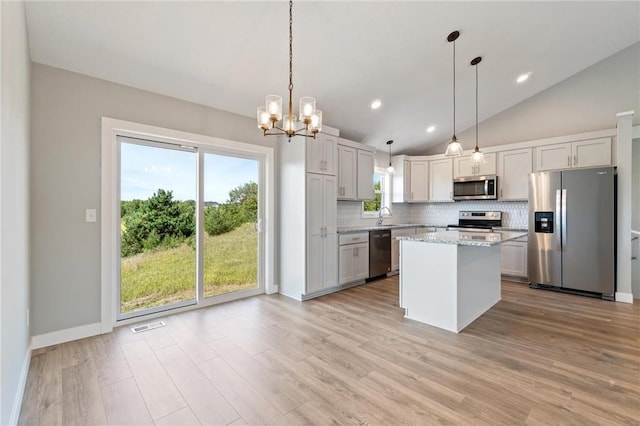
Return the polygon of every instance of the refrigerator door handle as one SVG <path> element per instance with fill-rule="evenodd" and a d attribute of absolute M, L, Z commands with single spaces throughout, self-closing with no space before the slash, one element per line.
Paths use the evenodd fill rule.
<path fill-rule="evenodd" d="M 562 250 L 561 232 L 564 228 L 564 224 L 562 220 L 562 201 L 561 190 L 556 190 L 556 208 L 555 217 L 560 229 L 556 229 L 555 233 L 556 247 L 557 252 Z"/>
<path fill-rule="evenodd" d="M 562 206 L 561 204 L 562 212 L 561 224 L 562 234 L 562 243 L 563 251 L 567 251 L 566 250 L 568 246 L 567 237 L 567 190 L 563 188 L 562 193 Z"/>

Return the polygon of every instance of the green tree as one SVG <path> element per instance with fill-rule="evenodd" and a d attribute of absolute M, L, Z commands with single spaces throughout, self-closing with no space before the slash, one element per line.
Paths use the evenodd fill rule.
<path fill-rule="evenodd" d="M 255 222 L 257 218 L 258 202 L 258 185 L 254 182 L 250 182 L 232 189 L 229 193 L 229 198 L 226 203 L 207 207 L 205 211 L 205 230 L 210 235 L 220 235 L 231 231 L 244 223 L 251 222 Z"/>

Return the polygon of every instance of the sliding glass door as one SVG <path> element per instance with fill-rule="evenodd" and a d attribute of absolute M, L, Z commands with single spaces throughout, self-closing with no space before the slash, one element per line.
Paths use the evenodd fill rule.
<path fill-rule="evenodd" d="M 120 229 L 119 304 L 118 319 L 125 319 L 194 304 L 208 304 L 262 292 L 260 255 L 261 179 L 261 157 L 227 150 L 220 152 L 195 146 L 177 145 L 148 140 L 119 137 L 120 167 Z"/>

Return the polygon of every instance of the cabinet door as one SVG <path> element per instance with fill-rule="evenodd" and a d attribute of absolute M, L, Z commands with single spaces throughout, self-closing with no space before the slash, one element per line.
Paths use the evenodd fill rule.
<path fill-rule="evenodd" d="M 411 191 L 410 202 L 424 202 L 428 201 L 428 161 L 412 161 L 410 169 L 411 182 L 410 185 Z"/>
<path fill-rule="evenodd" d="M 395 238 L 393 232 L 392 231 L 392 236 L 391 259 L 391 264 L 392 262 L 391 268 L 392 272 L 398 271 L 399 269 L 399 249 L 400 241 Z"/>
<path fill-rule="evenodd" d="M 587 140 L 572 143 L 572 153 L 573 167 L 587 167 L 611 165 L 611 138 L 601 138 L 597 139 Z"/>
<path fill-rule="evenodd" d="M 367 243 L 362 243 L 354 246 L 353 260 L 354 270 L 354 280 L 361 280 L 369 278 L 369 247 Z"/>
<path fill-rule="evenodd" d="M 338 281 L 340 285 L 348 283 L 355 280 L 354 266 L 354 259 L 355 245 L 351 244 L 339 246 L 338 275 Z"/>
<path fill-rule="evenodd" d="M 452 201 L 452 184 L 453 180 L 452 169 L 452 159 L 443 159 L 441 160 L 431 161 L 429 165 L 429 177 L 428 181 L 429 185 L 429 201 Z"/>
<path fill-rule="evenodd" d="M 322 176 L 322 192 L 320 197 L 321 201 L 320 212 L 322 225 L 325 229 L 325 235 L 337 234 L 337 182 L 335 176 Z"/>
<path fill-rule="evenodd" d="M 501 273 L 507 275 L 522 277 L 527 277 L 527 242 L 511 241 L 510 242 L 506 242 L 501 245 Z"/>
<path fill-rule="evenodd" d="M 331 234 L 327 234 L 324 239 L 323 244 L 322 263 L 322 288 L 325 289 L 337 286 L 338 284 L 338 238 L 336 233 Z"/>
<path fill-rule="evenodd" d="M 462 157 L 455 157 L 453 160 L 453 178 L 472 176 L 474 175 L 475 168 L 470 156 L 464 156 Z"/>
<path fill-rule="evenodd" d="M 331 135 L 325 134 L 320 134 L 319 136 L 322 143 L 322 159 L 324 163 L 323 173 L 336 176 L 338 159 L 337 146 L 337 137 Z"/>
<path fill-rule="evenodd" d="M 357 200 L 370 200 L 374 198 L 373 178 L 374 174 L 374 158 L 373 153 L 363 150 L 357 150 Z"/>
<path fill-rule="evenodd" d="M 338 145 L 338 162 L 339 166 L 338 175 L 338 199 L 345 200 L 352 200 L 356 199 L 356 176 L 357 162 L 356 149 L 346 146 Z"/>
<path fill-rule="evenodd" d="M 324 173 L 324 147 L 322 137 L 322 135 L 318 135 L 316 139 L 310 139 L 304 142 L 306 145 L 306 168 L 307 172 L 320 174 Z"/>
<path fill-rule="evenodd" d="M 322 290 L 324 281 L 323 272 L 323 260 L 324 242 L 325 238 L 321 235 L 309 235 L 307 241 L 306 274 L 306 294 L 312 293 Z"/>
<path fill-rule="evenodd" d="M 571 143 L 563 143 L 561 144 L 549 145 L 537 147 L 535 149 L 535 171 L 540 171 L 570 168 L 572 163 L 571 158 Z"/>
<path fill-rule="evenodd" d="M 323 203 L 326 191 L 324 187 L 325 183 L 325 179 L 324 176 L 317 174 L 307 173 L 307 233 L 312 236 L 321 235 L 324 233 L 324 207 Z"/>
<path fill-rule="evenodd" d="M 482 163 L 476 166 L 475 171 L 475 175 L 483 176 L 492 175 L 496 175 L 496 153 L 486 153 L 484 155 L 485 159 L 485 163 Z"/>
<path fill-rule="evenodd" d="M 508 151 L 498 153 L 498 173 L 499 177 L 498 184 L 500 189 L 499 198 L 503 200 L 524 200 L 528 199 L 528 177 L 532 170 L 532 151 L 529 147 L 525 149 Z"/>

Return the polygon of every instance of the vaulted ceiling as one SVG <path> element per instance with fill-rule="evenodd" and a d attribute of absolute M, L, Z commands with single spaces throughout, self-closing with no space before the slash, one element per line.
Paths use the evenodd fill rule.
<path fill-rule="evenodd" d="M 385 140 L 395 139 L 394 150 L 417 154 L 448 139 L 452 133 L 452 44 L 445 39 L 452 30 L 459 30 L 461 35 L 456 43 L 457 133 L 475 125 L 475 74 L 469 60 L 482 55 L 479 71 L 481 121 L 488 118 L 532 96 L 640 40 L 640 2 L 584 1 L 507 2 L 361 1 L 295 1 L 294 6 L 294 106 L 300 96 L 314 96 L 327 124 L 339 128 L 343 137 L 364 142 L 386 151 Z M 121 2 L 69 1 L 26 2 L 30 49 L 33 61 L 252 117 L 267 94 L 281 94 L 286 100 L 288 81 L 288 2 L 279 1 Z M 515 80 L 521 73 L 532 73 L 528 81 L 518 85 Z M 382 108 L 373 111 L 369 105 L 375 99 L 382 100 Z M 427 127 L 434 125 L 436 130 L 427 134 Z"/>

